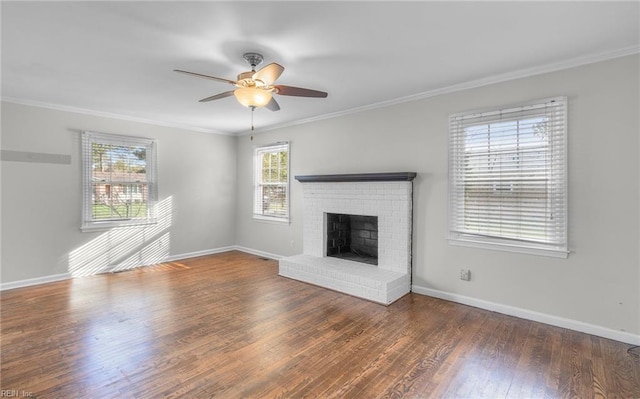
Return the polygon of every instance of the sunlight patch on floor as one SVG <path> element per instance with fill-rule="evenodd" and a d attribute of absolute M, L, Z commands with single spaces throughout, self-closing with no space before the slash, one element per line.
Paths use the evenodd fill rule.
<path fill-rule="evenodd" d="M 140 266 L 160 263 L 169 256 L 171 236 L 169 230 L 172 224 L 173 202 L 171 195 L 157 204 L 157 211 L 158 219 L 156 224 L 136 227 L 123 227 L 111 229 L 85 244 L 70 252 L 68 256 L 68 272 L 74 277 L 92 275 L 100 273 L 127 270 Z"/>

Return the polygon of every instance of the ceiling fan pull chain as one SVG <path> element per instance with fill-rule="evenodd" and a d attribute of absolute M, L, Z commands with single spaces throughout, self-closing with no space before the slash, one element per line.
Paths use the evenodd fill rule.
<path fill-rule="evenodd" d="M 254 131 L 254 112 L 255 108 L 253 105 L 251 108 L 251 131 Z"/>

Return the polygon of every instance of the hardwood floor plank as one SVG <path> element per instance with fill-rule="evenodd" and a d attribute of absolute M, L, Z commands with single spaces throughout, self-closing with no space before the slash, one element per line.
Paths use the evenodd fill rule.
<path fill-rule="evenodd" d="M 277 262 L 234 251 L 137 269 L 122 273 L 93 276 L 1 292 L 0 388 L 30 391 L 38 398 L 288 398 L 633 398 L 640 397 L 640 360 L 625 353 L 630 345 L 411 293 L 387 307 L 278 276 Z"/>

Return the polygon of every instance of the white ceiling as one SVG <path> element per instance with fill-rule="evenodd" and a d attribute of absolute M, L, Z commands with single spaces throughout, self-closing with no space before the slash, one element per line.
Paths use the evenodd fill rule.
<path fill-rule="evenodd" d="M 268 2 L 2 2 L 2 96 L 3 100 L 86 111 L 233 135 L 250 129 L 250 112 L 231 97 L 207 103 L 198 100 L 233 88 L 227 84 L 174 73 L 172 69 L 182 69 L 229 79 L 250 69 L 241 56 L 250 50 L 264 54 L 265 65 L 275 61 L 286 68 L 277 83 L 329 92 L 327 99 L 276 96 L 281 111 L 255 110 L 256 131 L 268 129 L 451 90 L 638 52 L 640 47 L 640 2 L 600 2 Z"/>

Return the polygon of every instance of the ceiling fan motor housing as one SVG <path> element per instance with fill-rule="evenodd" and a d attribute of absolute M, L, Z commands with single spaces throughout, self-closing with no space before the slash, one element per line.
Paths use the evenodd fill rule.
<path fill-rule="evenodd" d="M 252 78 L 255 73 L 255 71 L 246 71 L 248 72 L 243 72 L 237 75 L 237 84 L 245 87 L 251 86 L 255 84 Z"/>
<path fill-rule="evenodd" d="M 244 87 L 255 87 L 261 85 L 253 79 L 255 72 L 255 68 L 263 62 L 263 56 L 258 53 L 249 52 L 243 54 L 243 58 L 250 64 L 252 71 L 243 72 L 237 75 L 237 86 Z"/>

